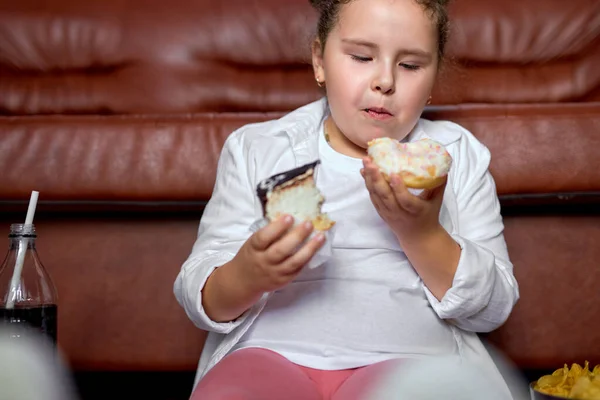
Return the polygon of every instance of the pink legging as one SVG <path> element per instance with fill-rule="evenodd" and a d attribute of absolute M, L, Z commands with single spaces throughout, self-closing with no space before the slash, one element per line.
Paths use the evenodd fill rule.
<path fill-rule="evenodd" d="M 277 353 L 262 349 L 250 348 L 237 351 L 224 358 L 203 377 L 192 395 L 191 400 L 354 400 L 362 400 L 379 379 L 396 361 L 388 361 L 354 369 L 333 371 L 323 371 L 296 365 Z"/>

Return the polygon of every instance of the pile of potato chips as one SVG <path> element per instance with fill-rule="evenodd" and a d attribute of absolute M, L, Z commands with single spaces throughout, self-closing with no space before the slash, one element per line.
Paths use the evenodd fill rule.
<path fill-rule="evenodd" d="M 596 365 L 591 371 L 589 368 L 589 364 L 586 360 L 584 367 L 576 363 L 572 364 L 570 370 L 566 363 L 564 367 L 555 371 L 550 375 L 542 376 L 534 385 L 535 390 L 544 394 L 579 400 L 600 400 L 600 365 Z"/>

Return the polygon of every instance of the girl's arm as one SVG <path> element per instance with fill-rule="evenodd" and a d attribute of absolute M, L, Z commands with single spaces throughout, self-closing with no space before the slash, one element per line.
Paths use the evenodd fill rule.
<path fill-rule="evenodd" d="M 208 278 L 202 292 L 202 305 L 207 316 L 213 321 L 221 323 L 235 321 L 253 306 L 261 297 L 263 293 L 252 289 L 240 279 L 239 268 L 235 266 L 235 258 L 233 260 L 216 269 Z"/>
<path fill-rule="evenodd" d="M 461 248 L 452 236 L 443 228 L 440 223 L 432 230 L 418 235 L 414 234 L 403 237 L 398 237 L 399 242 L 404 252 L 429 291 L 433 294 L 436 299 L 441 300 L 452 286 L 459 262 L 461 254 Z"/>
<path fill-rule="evenodd" d="M 221 333 L 228 333 L 244 321 L 246 314 L 228 322 L 219 322 L 212 319 L 206 313 L 202 291 L 214 271 L 230 262 L 251 233 L 249 229 L 255 218 L 254 203 L 254 191 L 250 183 L 246 161 L 242 149 L 242 135 L 240 130 L 228 137 L 222 149 L 218 164 L 215 184 L 212 196 L 206 206 L 201 219 L 196 241 L 189 256 L 182 266 L 174 284 L 174 293 L 177 300 L 193 323 L 201 329 Z M 223 279 L 217 277 L 215 289 L 225 291 L 218 296 L 228 296 L 238 291 L 237 285 L 224 270 Z M 244 308 L 251 305 L 254 298 L 244 300 Z"/>
<path fill-rule="evenodd" d="M 467 131 L 459 143 L 460 148 L 457 168 L 453 184 L 457 201 L 458 225 L 451 236 L 454 242 L 460 246 L 460 255 L 458 261 L 454 252 L 449 248 L 435 252 L 448 259 L 444 262 L 450 265 L 456 262 L 456 267 L 451 286 L 439 300 L 433 291 L 425 287 L 426 294 L 432 306 L 440 318 L 450 320 L 465 331 L 486 332 L 496 329 L 506 321 L 519 297 L 518 285 L 513 274 L 513 266 L 509 257 L 503 233 L 504 228 L 495 183 L 489 171 L 490 152 Z"/>

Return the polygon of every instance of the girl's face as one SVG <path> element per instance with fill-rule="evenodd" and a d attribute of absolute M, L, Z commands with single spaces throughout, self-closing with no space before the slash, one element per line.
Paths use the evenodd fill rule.
<path fill-rule="evenodd" d="M 437 33 L 435 23 L 414 0 L 355 0 L 341 7 L 337 24 L 330 33 L 323 53 L 318 42 L 313 47 L 313 63 L 317 79 L 325 82 L 330 110 L 334 125 L 329 134 L 332 138 L 332 146 L 342 153 L 358 157 L 363 156 L 369 140 L 380 137 L 391 137 L 400 140 L 407 136 L 417 123 L 433 88 L 438 68 Z"/>

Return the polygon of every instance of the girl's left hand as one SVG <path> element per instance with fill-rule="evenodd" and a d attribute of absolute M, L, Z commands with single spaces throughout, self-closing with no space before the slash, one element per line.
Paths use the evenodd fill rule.
<path fill-rule="evenodd" d="M 372 202 L 382 219 L 387 223 L 401 243 L 406 241 L 419 240 L 440 229 L 439 216 L 446 182 L 431 190 L 425 190 L 417 196 L 410 193 L 399 176 L 392 176 L 389 184 L 377 167 L 367 156 L 363 161 L 364 167 L 361 171 Z"/>

